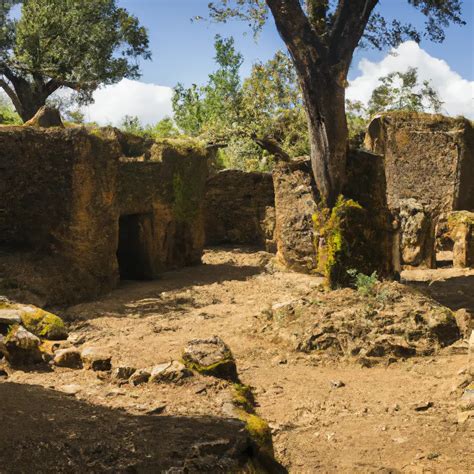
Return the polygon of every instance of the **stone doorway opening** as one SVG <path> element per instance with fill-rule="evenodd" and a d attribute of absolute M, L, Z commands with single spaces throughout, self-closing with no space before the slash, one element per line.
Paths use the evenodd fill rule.
<path fill-rule="evenodd" d="M 121 280 L 148 280 L 153 279 L 152 251 L 152 218 L 150 214 L 132 214 L 121 216 L 119 220 L 119 234 L 117 255 L 120 277 Z"/>

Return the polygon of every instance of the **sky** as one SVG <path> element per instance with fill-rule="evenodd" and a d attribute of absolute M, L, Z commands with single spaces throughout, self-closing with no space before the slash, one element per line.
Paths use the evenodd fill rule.
<path fill-rule="evenodd" d="M 205 83 L 208 75 L 215 68 L 213 43 L 216 34 L 235 37 L 237 50 L 243 54 L 245 60 L 241 70 L 243 78 L 249 74 L 253 63 L 270 59 L 276 51 L 285 47 L 277 32 L 271 16 L 260 36 L 256 40 L 244 22 L 232 21 L 225 24 L 217 24 L 204 21 L 190 21 L 197 16 L 206 17 L 209 0 L 118 0 L 118 4 L 137 16 L 142 24 L 148 29 L 152 54 L 152 61 L 141 61 L 142 77 L 137 81 L 124 80 L 120 83 L 98 90 L 95 94 L 95 103 L 85 110 L 87 119 L 97 121 L 102 124 L 119 124 L 125 115 L 137 116 L 146 124 L 154 123 L 164 117 L 172 115 L 171 100 L 173 86 L 180 82 L 186 86 Z M 420 79 L 430 79 L 444 102 L 444 113 L 451 115 L 464 115 L 474 119 L 474 0 L 463 0 L 465 26 L 452 26 L 447 29 L 445 42 L 441 44 L 424 41 L 419 46 L 412 42 L 402 44 L 396 51 L 356 50 L 349 75 L 350 86 L 347 91 L 348 98 L 366 102 L 380 77 L 394 71 L 404 72 L 409 67 L 417 67 Z M 422 29 L 425 17 L 410 5 L 407 0 L 380 0 L 378 10 L 388 19 L 396 18 L 412 23 Z"/>

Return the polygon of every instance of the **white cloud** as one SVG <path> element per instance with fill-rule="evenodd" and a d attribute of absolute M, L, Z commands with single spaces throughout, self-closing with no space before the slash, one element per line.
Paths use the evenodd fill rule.
<path fill-rule="evenodd" d="M 359 100 L 367 104 L 373 90 L 378 84 L 378 78 L 393 72 L 406 72 L 409 67 L 417 67 L 419 80 L 430 80 L 432 85 L 438 93 L 444 103 L 442 113 L 453 116 L 462 115 L 474 119 L 474 81 L 468 81 L 452 70 L 445 61 L 435 58 L 419 47 L 417 43 L 410 41 L 402 44 L 379 62 L 372 62 L 364 58 L 358 63 L 358 69 L 362 74 L 351 82 L 347 90 L 347 98 L 353 100 Z"/>
<path fill-rule="evenodd" d="M 120 124 L 125 115 L 137 116 L 143 124 L 153 124 L 165 117 L 173 115 L 171 101 L 173 90 L 169 87 L 161 86 L 154 84 L 149 84 L 138 81 L 124 79 L 116 84 L 103 87 L 94 92 L 94 103 L 82 109 L 85 114 L 86 121 L 95 121 L 101 125 L 105 125 L 109 124 L 116 125 Z"/>

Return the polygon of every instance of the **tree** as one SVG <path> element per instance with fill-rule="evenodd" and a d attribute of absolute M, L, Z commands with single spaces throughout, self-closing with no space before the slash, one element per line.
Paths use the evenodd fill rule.
<path fill-rule="evenodd" d="M 83 103 L 92 102 L 92 92 L 103 84 L 112 84 L 124 78 L 139 78 L 139 66 L 137 61 L 140 57 L 150 59 L 147 31 L 139 25 L 138 19 L 116 5 L 116 0 L 24 0 L 20 19 L 16 22 L 8 16 L 12 3 L 2 0 L 0 10 L 0 85 L 9 97 L 24 122 L 31 118 L 52 93 L 63 87 L 73 89 L 77 94 L 78 100 Z"/>
<path fill-rule="evenodd" d="M 368 44 L 380 49 L 387 46 L 395 46 L 404 40 L 411 39 L 419 42 L 423 35 L 410 24 L 403 24 L 397 19 L 390 23 L 375 10 L 380 0 L 219 0 L 209 4 L 211 17 L 218 21 L 225 21 L 232 17 L 250 21 L 255 32 L 260 30 L 270 12 L 273 17 L 277 28 L 288 49 L 296 70 L 303 95 L 309 128 L 312 168 L 319 191 L 328 206 L 333 206 L 342 189 L 345 179 L 348 128 L 345 113 L 345 92 L 348 72 L 355 48 Z M 461 15 L 461 0 L 406 0 L 414 7 L 422 12 L 427 18 L 424 36 L 440 43 L 444 38 L 444 28 L 451 23 L 464 24 Z"/>
<path fill-rule="evenodd" d="M 391 73 L 386 76 L 379 78 L 380 85 L 373 91 L 368 106 L 368 115 L 371 116 L 379 112 L 395 110 L 403 110 L 417 112 L 432 111 L 436 113 L 440 113 L 443 102 L 441 101 L 437 92 L 432 86 L 429 80 L 425 80 L 420 84 L 418 80 L 418 73 L 417 68 L 409 68 L 406 73 L 396 72 Z"/>
<path fill-rule="evenodd" d="M 176 123 L 184 132 L 192 136 L 199 136 L 209 142 L 223 146 L 219 152 L 221 162 L 224 166 L 248 170 L 269 169 L 272 164 L 273 157 L 287 159 L 289 155 L 300 155 L 309 153 L 308 147 L 306 119 L 302 104 L 302 96 L 297 80 L 294 68 L 288 55 L 280 51 L 266 63 L 257 63 L 253 65 L 250 76 L 242 81 L 240 75 L 240 69 L 243 59 L 241 54 L 236 51 L 233 38 L 224 39 L 217 35 L 215 43 L 217 69 L 209 75 L 209 81 L 203 86 L 193 85 L 189 88 L 185 88 L 180 84 L 176 85 L 173 100 L 173 106 Z"/>
<path fill-rule="evenodd" d="M 430 81 L 426 80 L 421 83 L 418 80 L 418 68 L 410 68 L 404 73 L 396 71 L 378 79 L 380 83 L 372 92 L 371 97 L 366 107 L 362 102 L 346 100 L 346 113 L 348 125 L 350 143 L 357 148 L 362 144 L 368 123 L 375 114 L 390 111 L 430 112 L 439 113 L 443 103 Z"/>

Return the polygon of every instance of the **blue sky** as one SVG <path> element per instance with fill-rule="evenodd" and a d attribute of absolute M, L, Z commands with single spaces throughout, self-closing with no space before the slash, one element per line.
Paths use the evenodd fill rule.
<path fill-rule="evenodd" d="M 284 47 L 271 19 L 256 42 L 246 24 L 234 21 L 226 24 L 210 24 L 206 22 L 191 22 L 191 18 L 197 15 L 206 16 L 208 0 L 119 0 L 119 4 L 137 16 L 149 31 L 153 60 L 142 64 L 142 81 L 173 87 L 178 81 L 188 85 L 192 83 L 202 83 L 213 68 L 213 39 L 216 34 L 235 37 L 237 48 L 246 57 L 242 72 L 244 76 L 248 73 L 253 62 L 270 58 L 275 51 Z M 474 0 L 464 0 L 464 17 L 468 24 L 463 27 L 453 26 L 448 29 L 446 41 L 440 45 L 426 41 L 420 45 L 429 55 L 445 60 L 455 72 L 459 73 L 463 78 L 470 80 L 474 79 L 474 17 Z M 419 27 L 423 26 L 424 16 L 408 4 L 408 0 L 380 0 L 379 11 L 389 18 L 407 19 Z M 350 76 L 351 80 L 358 74 L 356 66 L 363 57 L 371 61 L 380 61 L 388 51 L 361 50 L 356 52 Z"/>

